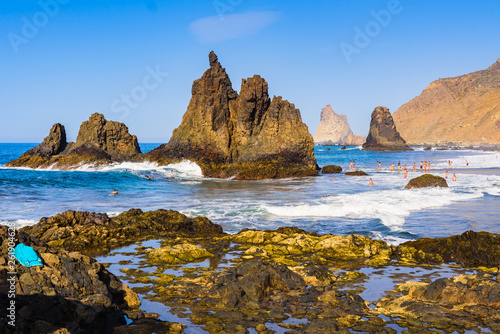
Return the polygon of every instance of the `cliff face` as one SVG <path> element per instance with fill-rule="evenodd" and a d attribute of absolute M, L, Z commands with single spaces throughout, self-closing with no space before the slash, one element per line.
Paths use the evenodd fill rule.
<path fill-rule="evenodd" d="M 365 137 L 354 135 L 347 120 L 347 116 L 342 114 L 336 114 L 329 103 L 327 106 L 322 109 L 320 122 L 314 136 L 314 140 L 315 144 L 324 145 L 333 145 L 337 144 L 342 145 L 360 145 L 365 142 Z"/>
<path fill-rule="evenodd" d="M 96 113 L 90 117 L 88 121 L 83 122 L 80 128 L 76 143 L 67 142 L 65 130 L 64 126 L 58 123 L 54 124 L 48 135 L 41 144 L 34 148 L 27 151 L 19 158 L 6 164 L 7 166 L 16 167 L 46 168 L 69 169 L 75 168 L 82 164 L 89 163 L 102 164 L 133 159 L 139 157 L 140 151 L 136 136 L 130 135 L 126 126 L 121 123 L 106 120 L 103 115 Z"/>
<path fill-rule="evenodd" d="M 282 177 L 317 175 L 313 140 L 301 118 L 299 110 L 292 104 L 280 97 L 269 98 L 267 81 L 257 75 L 242 81 L 240 94 L 233 90 L 231 82 L 225 70 L 219 62 L 214 52 L 209 55 L 210 67 L 199 80 L 194 81 L 192 89 L 192 97 L 187 110 L 179 127 L 175 129 L 169 143 L 161 146 L 146 155 L 149 160 L 165 164 L 184 159 L 189 159 L 197 162 L 206 176 L 217 177 L 234 177 L 238 179 L 256 179 Z"/>
<path fill-rule="evenodd" d="M 487 69 L 456 77 L 437 80 L 430 84 L 421 94 L 399 108 L 393 115 L 397 127 L 403 137 L 412 145 L 437 145 L 450 143 L 459 144 L 471 144 L 500 143 L 500 59 Z"/>
<path fill-rule="evenodd" d="M 393 119 L 388 108 L 381 106 L 377 106 L 372 113 L 369 133 L 363 146 L 363 150 L 378 151 L 394 151 L 411 150 L 411 149 L 396 129 Z"/>

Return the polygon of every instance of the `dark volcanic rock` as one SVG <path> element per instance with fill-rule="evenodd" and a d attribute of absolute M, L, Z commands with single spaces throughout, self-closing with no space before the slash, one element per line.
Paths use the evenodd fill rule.
<path fill-rule="evenodd" d="M 148 239 L 162 237 L 167 238 L 174 237 L 201 237 L 224 236 L 221 226 L 214 224 L 204 217 L 189 218 L 179 212 L 171 210 L 160 210 L 144 212 L 139 209 L 131 209 L 113 218 L 109 218 L 106 214 L 83 212 L 67 211 L 48 218 L 42 218 L 38 224 L 22 228 L 21 230 L 45 242 L 52 247 L 81 251 L 87 254 L 101 253 L 109 249 Z"/>
<path fill-rule="evenodd" d="M 15 271 L 16 287 L 16 307 L 17 313 L 15 330 L 6 326 L 6 319 L 3 314 L 0 318 L 0 332 L 3 328 L 8 333 L 49 333 L 64 327 L 72 333 L 110 333 L 113 327 L 125 324 L 124 311 L 138 308 L 140 304 L 137 294 L 122 283 L 101 264 L 92 258 L 77 252 L 69 252 L 52 248 L 44 243 L 21 232 L 15 238 L 26 245 L 33 247 L 43 261 L 43 267 L 27 267 L 17 264 L 13 270 L 9 266 L 7 228 L 0 225 L 0 242 L 2 250 L 0 257 L 0 304 L 3 310 L 7 309 L 9 285 L 7 278 L 13 277 L 8 272 Z"/>
<path fill-rule="evenodd" d="M 364 150 L 377 151 L 395 151 L 412 150 L 407 144 L 396 129 L 393 119 L 388 108 L 379 106 L 374 109 L 371 116 L 370 129 L 366 141 L 362 146 Z"/>
<path fill-rule="evenodd" d="M 135 135 L 130 135 L 127 127 L 122 123 L 111 121 L 107 121 L 102 114 L 95 113 L 90 116 L 89 120 L 82 123 L 80 127 L 76 143 L 77 147 L 85 144 L 93 146 L 105 152 L 110 155 L 112 159 L 119 160 L 141 153 L 137 138 Z"/>
<path fill-rule="evenodd" d="M 229 308 L 247 308 L 249 303 L 258 303 L 278 292 L 287 293 L 297 289 L 305 284 L 302 278 L 297 274 L 291 271 L 284 265 L 271 264 L 258 260 L 254 260 L 245 262 L 224 274 L 215 278 L 214 286 L 209 293 L 209 297 L 203 302 Z"/>
<path fill-rule="evenodd" d="M 335 165 L 326 165 L 328 166 L 324 166 L 321 171 L 323 174 L 336 173 L 341 173 L 342 171 L 342 167 Z"/>
<path fill-rule="evenodd" d="M 25 153 L 27 155 L 33 155 L 37 154 L 41 156 L 50 156 L 59 154 L 64 151 L 67 145 L 66 135 L 64 126 L 59 123 L 55 123 L 52 127 L 48 135 L 41 144 Z"/>
<path fill-rule="evenodd" d="M 414 188 L 435 187 L 448 187 L 448 185 L 445 179 L 441 177 L 432 175 L 430 174 L 425 174 L 418 177 L 411 179 L 407 185 L 404 187 L 408 189 Z"/>
<path fill-rule="evenodd" d="M 397 259 L 402 262 L 433 263 L 454 262 L 469 267 L 481 266 L 492 267 L 496 267 L 500 266 L 500 235 L 486 232 L 480 232 L 468 231 L 460 235 L 456 235 L 442 239 L 436 238 L 422 238 L 415 241 L 409 241 L 402 244 L 397 247 L 396 254 Z"/>
<path fill-rule="evenodd" d="M 354 171 L 352 172 L 346 172 L 345 175 L 350 176 L 368 176 L 369 174 L 365 173 L 367 172 L 361 171 Z"/>
<path fill-rule="evenodd" d="M 67 143 L 65 131 L 64 127 L 58 123 L 53 126 L 49 134 L 40 145 L 26 152 L 19 158 L 6 164 L 7 166 L 16 167 L 22 167 L 41 168 L 54 167 L 60 169 L 68 169 L 75 168 L 82 164 L 90 163 L 95 164 L 108 164 L 115 161 L 136 160 L 140 159 L 140 149 L 135 135 L 130 135 L 127 128 L 123 123 L 107 121 L 102 114 L 94 113 L 90 118 L 81 125 L 76 143 Z"/>
<path fill-rule="evenodd" d="M 280 97 L 269 98 L 267 81 L 257 75 L 242 81 L 240 94 L 233 90 L 231 82 L 225 70 L 219 62 L 214 52 L 209 55 L 210 67 L 199 80 L 194 81 L 192 88 L 192 97 L 187 110 L 179 127 L 175 129 L 169 143 L 162 145 L 145 156 L 148 160 L 166 164 L 184 159 L 195 161 L 202 169 L 205 176 L 216 177 L 234 177 L 238 179 L 259 179 L 317 175 L 313 140 L 301 118 L 300 111 L 292 104 Z"/>

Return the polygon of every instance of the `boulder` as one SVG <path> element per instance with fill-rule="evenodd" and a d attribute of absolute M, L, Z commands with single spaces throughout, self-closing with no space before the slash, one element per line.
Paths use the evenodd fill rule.
<path fill-rule="evenodd" d="M 360 170 L 359 171 L 347 172 L 346 171 L 345 175 L 350 176 L 366 176 L 370 175 L 365 172 Z"/>
<path fill-rule="evenodd" d="M 420 176 L 412 179 L 411 179 L 407 185 L 404 187 L 408 189 L 414 188 L 437 187 L 448 187 L 448 185 L 446 181 L 443 177 L 431 175 L 432 174 L 424 174 Z"/>
<path fill-rule="evenodd" d="M 328 166 L 324 166 L 321 170 L 322 173 L 324 174 L 337 173 L 341 173 L 342 171 L 342 167 L 335 165 L 326 165 Z"/>
<path fill-rule="evenodd" d="M 412 150 L 406 143 L 397 130 L 388 108 L 381 106 L 376 107 L 372 113 L 369 132 L 365 142 L 362 146 L 363 150 L 376 151 L 397 151 Z"/>
<path fill-rule="evenodd" d="M 238 179 L 262 179 L 317 175 L 313 140 L 301 118 L 300 111 L 292 104 L 280 97 L 269 98 L 267 81 L 257 75 L 242 81 L 241 89 L 239 95 L 232 87 L 231 81 L 214 52 L 209 55 L 210 67 L 199 80 L 194 81 L 192 88 L 192 97 L 187 110 L 179 127 L 175 129 L 169 142 L 148 153 L 146 159 L 162 164 L 166 164 L 187 159 L 194 161 L 200 166 L 205 176 L 224 178 L 231 177 Z"/>
<path fill-rule="evenodd" d="M 132 209 L 122 213 L 116 217 L 110 218 L 105 214 L 83 212 L 67 211 L 48 218 L 43 218 L 35 225 L 23 227 L 22 231 L 45 242 L 52 247 L 79 251 L 90 254 L 102 253 L 112 248 L 123 246 L 138 241 L 148 240 L 152 238 L 201 237 L 224 236 L 221 226 L 214 224 L 204 217 L 189 218 L 179 212 L 171 210 L 160 210 L 144 212 L 139 209 Z"/>
<path fill-rule="evenodd" d="M 396 257 L 400 262 L 409 263 L 418 263 L 437 264 L 445 262 L 448 263 L 452 262 L 469 267 L 483 266 L 488 267 L 496 267 L 500 266 L 500 235 L 486 232 L 480 232 L 468 231 L 460 235 L 456 235 L 445 238 L 423 238 L 413 241 L 406 242 L 398 246 L 396 250 Z"/>

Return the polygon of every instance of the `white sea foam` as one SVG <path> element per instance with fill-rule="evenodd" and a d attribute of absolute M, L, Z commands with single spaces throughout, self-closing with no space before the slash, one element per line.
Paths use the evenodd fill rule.
<path fill-rule="evenodd" d="M 25 226 L 30 226 L 35 224 L 39 222 L 37 220 L 23 219 L 19 219 L 17 220 L 2 220 L 0 221 L 0 225 L 9 226 L 13 226 L 16 230 L 21 228 Z"/>
<path fill-rule="evenodd" d="M 96 166 L 93 164 L 88 164 L 82 165 L 75 169 L 76 171 L 91 172 L 127 171 L 136 172 L 158 172 L 163 174 L 167 177 L 190 178 L 196 178 L 203 177 L 201 169 L 196 163 L 186 160 L 179 163 L 171 164 L 162 167 L 155 162 L 123 162 L 100 166 Z"/>
<path fill-rule="evenodd" d="M 321 203 L 310 204 L 306 203 L 294 205 L 276 206 L 263 206 L 266 211 L 276 216 L 283 217 L 328 217 L 339 218 L 343 217 L 355 219 L 380 219 L 382 223 L 393 230 L 400 230 L 405 223 L 405 219 L 413 212 L 417 212 L 422 210 L 441 207 L 459 201 L 464 201 L 482 197 L 483 193 L 479 191 L 465 193 L 453 191 L 451 188 L 428 188 L 424 189 L 406 190 L 408 189 L 371 191 L 354 194 L 341 194 L 334 196 L 323 198 Z"/>

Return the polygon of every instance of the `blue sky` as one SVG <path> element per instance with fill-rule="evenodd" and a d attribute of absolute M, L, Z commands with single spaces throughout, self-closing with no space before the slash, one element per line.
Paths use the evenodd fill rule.
<path fill-rule="evenodd" d="M 500 57 L 500 6 L 497 1 L 418 1 L 414 0 L 366 1 L 331 1 L 216 0 L 198 1 L 126 0 L 54 0 L 26 1 L 18 0 L 0 2 L 0 93 L 0 142 L 40 142 L 47 134 L 52 124 L 57 122 L 65 124 L 69 140 L 75 140 L 80 124 L 95 112 L 101 112 L 109 119 L 124 122 L 141 142 L 167 142 L 172 132 L 180 123 L 191 96 L 191 85 L 208 67 L 208 52 L 214 50 L 228 73 L 236 90 L 240 90 L 241 80 L 259 73 L 269 83 L 270 95 L 279 95 L 295 104 L 313 135 L 318 124 L 321 108 L 330 103 L 337 113 L 346 114 L 354 132 L 360 135 L 367 135 L 372 110 L 379 105 L 387 106 L 392 112 L 417 95 L 435 79 L 464 74 L 487 68 Z"/>

